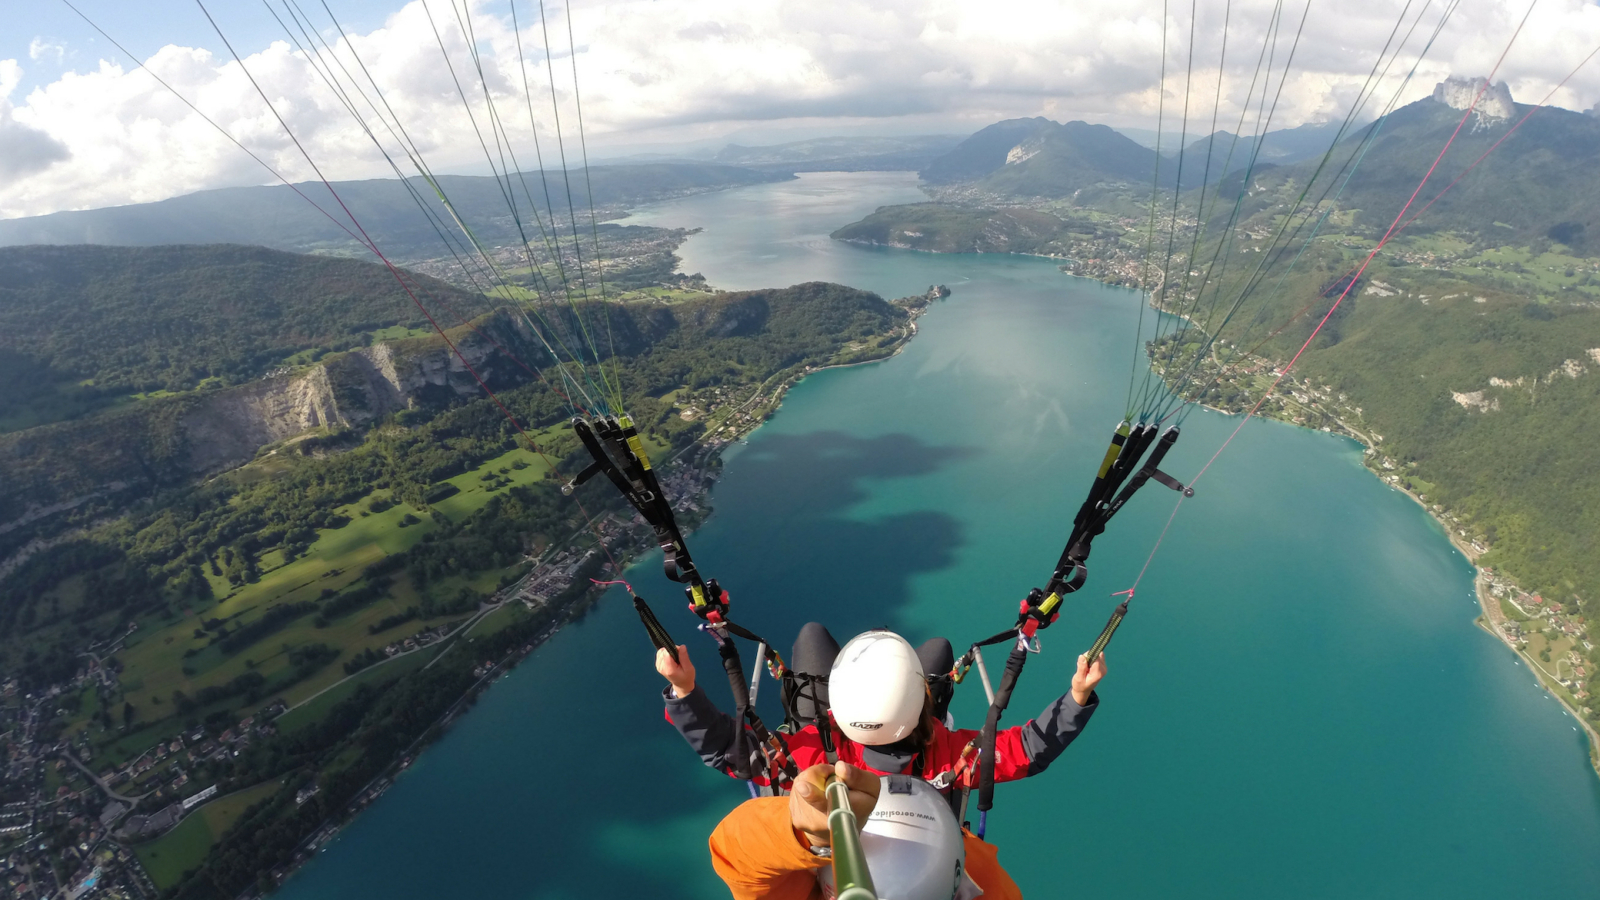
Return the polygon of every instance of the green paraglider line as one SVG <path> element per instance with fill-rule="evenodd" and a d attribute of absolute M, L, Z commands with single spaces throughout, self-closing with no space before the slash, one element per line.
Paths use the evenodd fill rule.
<path fill-rule="evenodd" d="M 349 49 L 353 58 L 388 113 L 388 118 L 379 112 L 371 100 L 356 82 L 354 78 L 338 59 L 337 55 L 328 50 L 335 62 L 351 81 L 358 92 L 399 144 L 420 175 L 434 191 L 436 196 L 457 226 L 469 240 L 489 272 L 499 283 L 499 290 L 506 302 L 519 312 L 531 330 L 544 346 L 561 373 L 564 383 L 570 385 L 574 392 L 582 394 L 591 407 L 595 405 L 580 383 L 566 370 L 566 364 L 561 361 L 561 356 L 550 344 L 543 331 L 528 318 L 528 308 L 520 304 L 512 293 L 512 286 L 510 282 L 494 263 L 480 241 L 456 209 L 453 203 L 436 179 L 407 131 L 368 69 L 345 32 L 342 25 L 323 0 L 322 6 Z M 563 350 L 567 350 L 565 343 L 561 340 L 559 332 L 533 307 L 533 314 L 556 341 Z M 345 104 L 387 159 L 388 153 L 377 140 L 358 112 L 353 109 L 353 105 L 347 101 Z M 535 265 L 532 272 L 544 285 L 544 291 L 547 295 L 553 293 L 539 268 Z M 413 199 L 426 214 L 430 215 L 433 213 L 413 190 Z M 568 350 L 567 354 L 573 358 L 573 364 L 582 369 L 583 365 L 579 358 Z M 292 5 L 298 9 L 293 0 L 285 0 L 286 8 Z M 575 411 L 580 407 L 568 401 Z M 409 186 L 409 180 L 401 176 L 403 181 Z M 335 85 L 336 94 L 342 91 Z M 301 11 L 300 16 L 309 20 Z M 471 279 L 471 271 L 465 272 Z M 470 107 L 467 111 L 471 120 Z M 447 67 L 450 62 L 446 56 Z M 395 119 L 391 125 L 390 118 Z"/>
<path fill-rule="evenodd" d="M 462 102 L 479 144 L 495 175 L 495 181 L 503 197 L 513 212 L 513 218 L 517 221 L 519 232 L 521 232 L 520 218 L 516 217 L 514 200 L 508 192 L 505 184 L 501 182 L 499 170 L 495 169 L 492 156 L 471 109 L 471 105 L 466 99 L 465 92 L 451 62 L 442 37 L 433 18 L 427 0 L 423 0 L 422 5 L 436 39 L 458 95 Z M 508 281 L 478 240 L 452 207 L 451 213 L 485 259 L 486 264 L 492 268 L 503 281 Z M 571 356 L 590 385 L 600 392 L 578 355 L 570 351 L 560 339 L 559 334 L 553 332 L 558 344 Z M 438 185 L 429 177 L 436 191 L 442 192 Z M 507 300 L 511 300 L 509 288 L 506 292 Z M 526 246 L 526 237 L 524 233 L 523 241 Z"/>
<path fill-rule="evenodd" d="M 472 25 L 470 9 L 464 6 L 458 8 L 452 0 L 452 7 L 483 89 L 484 99 L 497 149 L 501 155 L 500 169 L 495 171 L 493 159 L 486 157 L 497 180 L 503 176 L 508 187 L 514 172 L 527 200 L 545 247 L 555 261 L 563 286 L 563 294 L 587 344 L 595 366 L 599 369 L 603 386 L 612 393 L 607 399 L 620 415 L 622 405 L 620 393 L 613 389 L 596 346 L 583 320 L 582 314 L 572 299 L 572 294 L 560 255 L 559 233 L 552 245 L 551 233 L 555 232 L 553 208 L 551 228 L 548 232 L 528 189 L 527 182 L 501 117 L 489 91 L 480 56 L 476 47 L 476 35 Z M 529 244 L 515 201 L 514 192 L 502 190 L 521 239 L 531 269 L 546 286 L 546 293 L 552 293 Z M 506 161 L 507 153 L 510 157 L 509 166 Z"/>

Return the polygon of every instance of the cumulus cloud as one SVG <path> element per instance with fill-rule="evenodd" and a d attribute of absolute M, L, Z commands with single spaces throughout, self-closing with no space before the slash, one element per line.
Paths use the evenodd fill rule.
<path fill-rule="evenodd" d="M 579 0 L 570 14 L 550 3 L 549 60 L 536 6 L 519 1 L 517 29 L 505 0 L 471 0 L 472 43 L 449 0 L 411 0 L 378 29 L 334 42 L 339 59 L 370 96 L 349 95 L 393 154 L 399 144 L 367 102 L 378 103 L 355 61 L 359 54 L 413 141 L 437 171 L 485 166 L 479 133 L 495 155 L 494 122 L 499 121 L 521 166 L 535 165 L 525 81 L 531 89 L 541 151 L 552 156 L 555 111 L 569 137 L 577 119 L 571 67 L 581 74 L 583 117 L 591 151 L 721 137 L 731 131 L 806 125 L 816 130 L 865 126 L 901 133 L 974 130 L 1002 117 L 1039 115 L 1148 128 L 1190 99 L 1195 120 L 1208 122 L 1220 72 L 1223 101 L 1218 124 L 1231 128 L 1249 97 L 1256 60 L 1266 44 L 1280 67 L 1292 48 L 1295 61 L 1271 124 L 1283 127 L 1342 116 L 1390 34 L 1403 3 L 1313 4 L 1296 44 L 1302 5 L 1285 4 L 1280 22 L 1271 19 L 1277 0 L 1235 0 L 1230 10 L 1226 66 L 1218 67 L 1223 35 L 1223 4 L 1205 3 L 1197 21 L 1167 17 L 1153 0 L 1122 4 L 1075 4 L 1022 0 Z M 270 182 L 268 174 L 144 71 L 104 60 L 35 89 L 0 116 L 0 139 L 29 147 L 0 178 L 0 217 L 150 200 L 209 187 Z M 247 51 L 244 65 L 193 47 L 165 46 L 144 63 L 235 138 L 292 181 L 315 176 L 245 75 L 253 75 L 328 178 L 390 176 L 389 165 L 319 75 L 321 60 L 287 39 Z M 1499 75 L 1524 103 L 1542 98 L 1600 39 L 1600 8 L 1583 0 L 1547 0 L 1538 8 Z M 1462 5 L 1406 89 L 1405 101 L 1425 97 L 1446 74 L 1487 74 L 1526 6 L 1522 0 Z M 1443 6 L 1433 3 L 1392 67 L 1381 94 L 1398 88 Z M 1600 99 L 1600 65 L 1575 77 L 1551 102 L 1580 110 Z M 88 39 L 35 48 L 58 59 L 83 58 Z M 1189 67 L 1191 25 L 1194 80 L 1181 77 Z M 1164 46 L 1169 77 L 1160 79 Z"/>
<path fill-rule="evenodd" d="M 17 60 L 0 60 L 0 184 L 16 183 L 29 176 L 47 169 L 55 163 L 68 159 L 70 154 L 66 146 L 45 132 L 19 120 L 9 98 L 24 74 Z"/>

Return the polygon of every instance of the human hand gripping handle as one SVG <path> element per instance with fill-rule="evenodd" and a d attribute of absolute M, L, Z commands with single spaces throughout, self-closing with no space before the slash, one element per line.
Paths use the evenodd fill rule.
<path fill-rule="evenodd" d="M 828 790 L 830 781 L 837 780 L 848 792 L 848 807 L 857 822 L 857 831 L 875 807 L 880 789 L 880 776 L 842 762 L 831 765 L 823 763 L 809 767 L 796 777 L 790 799 L 791 822 L 796 833 L 812 847 L 826 847 L 832 844 L 830 824 Z"/>
<path fill-rule="evenodd" d="M 1080 706 L 1086 706 L 1095 688 L 1105 675 L 1107 670 L 1104 653 L 1099 653 L 1092 664 L 1088 662 L 1088 654 L 1083 654 L 1078 657 L 1076 672 L 1072 680 L 1071 691 L 1074 701 Z"/>
<path fill-rule="evenodd" d="M 680 699 L 685 697 L 694 690 L 696 679 L 696 672 L 685 645 L 678 645 L 676 649 L 676 657 L 665 648 L 657 649 L 655 665 L 658 672 L 671 683 L 675 696 Z"/>

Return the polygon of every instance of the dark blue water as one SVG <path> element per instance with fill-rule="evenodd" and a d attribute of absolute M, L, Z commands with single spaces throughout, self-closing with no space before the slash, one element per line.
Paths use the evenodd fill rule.
<path fill-rule="evenodd" d="M 1352 442 L 1271 422 L 1250 422 L 1177 514 L 1111 650 L 1101 709 L 1085 734 L 1044 776 L 1000 788 L 989 835 L 1028 896 L 1410 898 L 1600 896 L 1600 787 L 1573 722 L 1499 643 L 1476 628 L 1471 568 L 1416 505 L 1365 472 Z M 943 282 L 956 291 L 921 320 L 921 334 L 893 361 L 816 374 L 793 390 L 779 414 L 730 455 L 711 522 L 691 539 L 698 562 L 733 591 L 735 617 L 783 643 L 807 619 L 825 620 L 840 636 L 887 624 L 917 641 L 938 633 L 963 643 L 1006 627 L 1022 594 L 1046 577 L 1124 401 L 1140 300 L 1133 293 L 1063 276 L 1050 261 L 1006 256 L 939 256 L 836 245 L 825 233 L 881 205 L 919 199 L 908 175 L 824 175 L 662 204 L 635 221 L 707 228 L 684 247 L 685 268 L 729 289 L 832 279 L 897 297 Z M 726 896 L 709 865 L 704 839 L 745 790 L 701 766 L 662 718 L 650 646 L 624 598 L 610 595 L 583 623 L 567 628 L 494 689 L 382 799 L 282 890 L 289 900 Z M 1148 556 L 1177 496 L 1153 485 L 1128 506 L 1096 545 L 1089 588 L 1073 596 L 1026 671 L 1007 720 L 1017 724 L 1066 689 L 1072 665 Z M 652 559 L 629 574 L 702 667 L 714 697 L 727 697 L 715 656 Z M 1186 478 L 1219 446 L 1236 421 L 1204 412 L 1190 418 L 1168 468 Z M 984 701 L 974 679 L 954 705 L 960 724 L 979 725 Z M 764 683 L 764 713 L 777 720 L 771 681 Z"/>

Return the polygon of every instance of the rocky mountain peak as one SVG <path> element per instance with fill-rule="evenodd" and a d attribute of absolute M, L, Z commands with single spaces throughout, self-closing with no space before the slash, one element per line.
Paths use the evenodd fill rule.
<path fill-rule="evenodd" d="M 1484 93 L 1475 106 L 1475 113 L 1480 121 L 1511 119 L 1515 114 L 1515 105 L 1507 84 L 1503 82 L 1488 85 L 1484 90 L 1486 79 L 1452 76 L 1437 84 L 1432 96 L 1433 100 L 1459 110 L 1466 110 L 1482 88 Z"/>

